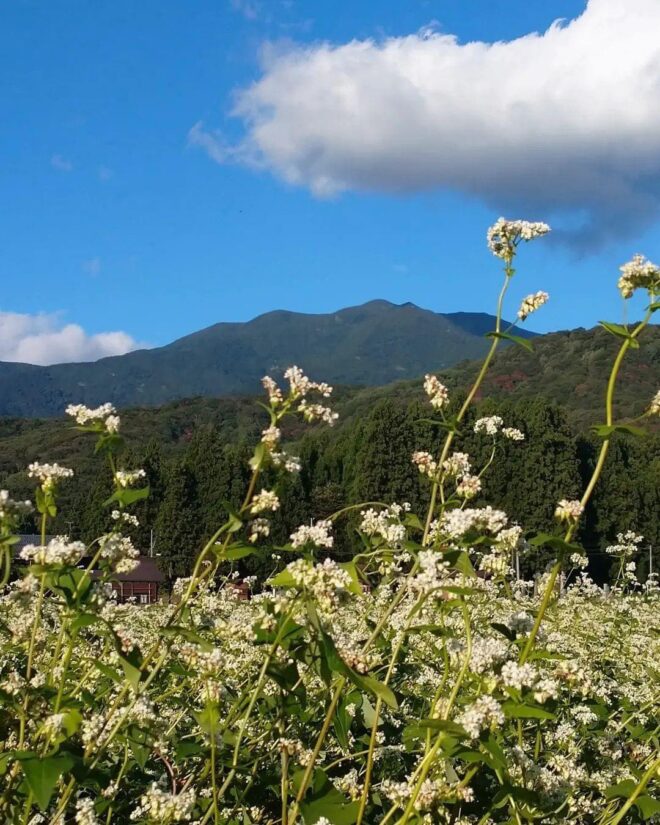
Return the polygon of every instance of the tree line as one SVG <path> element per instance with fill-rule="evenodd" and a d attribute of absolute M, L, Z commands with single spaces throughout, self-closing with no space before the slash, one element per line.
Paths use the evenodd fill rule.
<path fill-rule="evenodd" d="M 410 502 L 415 512 L 423 511 L 428 493 L 410 459 L 413 450 L 436 451 L 444 433 L 428 420 L 429 408 L 419 400 L 382 399 L 368 413 L 335 430 L 318 428 L 300 437 L 286 449 L 300 456 L 302 472 L 288 477 L 278 488 L 282 508 L 273 515 L 271 541 L 275 546 L 285 544 L 291 532 L 311 519 L 325 518 L 347 506 L 363 501 Z M 200 547 L 226 516 L 227 510 L 240 505 L 248 479 L 253 440 L 232 442 L 211 424 L 196 427 L 185 447 L 172 455 L 157 438 L 128 448 L 124 466 L 144 468 L 151 495 L 135 509 L 141 524 L 132 534 L 137 547 L 146 553 L 152 545 L 162 569 L 169 578 L 187 574 Z M 510 518 L 531 532 L 554 529 L 554 503 L 560 499 L 578 497 L 592 471 L 599 439 L 574 432 L 563 409 L 539 397 L 531 399 L 480 402 L 462 429 L 456 448 L 469 453 L 476 468 L 482 467 L 489 457 L 493 442 L 471 430 L 476 417 L 497 414 L 526 433 L 525 443 L 502 440 L 483 480 L 483 501 L 478 497 L 473 504 L 489 503 L 506 511 Z M 606 580 L 610 562 L 603 549 L 615 541 L 617 532 L 632 529 L 645 536 L 640 567 L 643 578 L 649 545 L 660 548 L 660 435 L 639 438 L 615 436 L 605 470 L 582 522 L 579 538 L 591 557 L 589 573 L 600 581 Z M 95 479 L 90 496 L 86 474 L 78 475 L 66 489 L 55 528 L 90 542 L 110 526 L 110 512 L 102 506 L 110 491 L 110 473 L 95 465 Z M 336 522 L 334 554 L 341 557 L 353 554 L 360 545 L 355 529 L 358 514 L 354 512 Z M 240 572 L 266 576 L 274 566 L 271 557 L 248 559 Z M 537 551 L 522 556 L 522 571 L 527 574 L 542 570 L 547 560 Z"/>

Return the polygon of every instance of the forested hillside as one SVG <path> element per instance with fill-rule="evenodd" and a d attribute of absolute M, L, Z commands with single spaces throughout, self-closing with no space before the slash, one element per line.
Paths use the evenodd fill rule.
<path fill-rule="evenodd" d="M 601 400 L 614 341 L 605 331 L 580 331 L 547 336 L 535 342 L 534 353 L 511 347 L 498 357 L 488 380 L 485 396 L 471 416 L 496 413 L 526 433 L 526 442 L 504 444 L 484 479 L 483 499 L 500 506 L 530 530 L 548 529 L 552 524 L 553 501 L 576 496 L 590 473 L 599 441 L 589 433 L 587 422 L 599 423 Z M 125 457 L 126 467 L 144 466 L 152 490 L 149 500 L 139 505 L 141 525 L 139 546 L 149 548 L 152 529 L 155 546 L 167 574 L 184 573 L 200 544 L 226 515 L 226 506 L 239 503 L 248 477 L 250 449 L 266 422 L 256 399 L 225 400 L 193 399 L 154 409 L 130 410 L 122 414 L 129 449 Z M 288 449 L 301 457 L 303 470 L 279 491 L 283 507 L 274 520 L 276 540 L 284 543 L 292 530 L 309 519 L 323 517 L 357 500 L 408 501 L 419 511 L 426 490 L 409 458 L 414 449 L 436 449 L 442 434 L 423 421 L 429 414 L 419 380 L 364 390 L 338 388 L 336 402 L 341 422 L 331 430 L 319 428 L 304 432 L 296 426 L 285 433 Z M 0 471 L 3 485 L 26 494 L 32 489 L 23 469 L 39 455 L 75 468 L 76 477 L 61 488 L 63 502 L 56 528 L 90 540 L 105 528 L 99 506 L 110 490 L 110 475 L 91 451 L 88 439 L 70 428 L 70 422 L 5 419 L 0 421 Z M 651 544 L 660 545 L 660 434 L 651 432 L 645 439 L 616 435 L 604 476 L 598 486 L 583 525 L 581 538 L 594 555 L 595 572 L 605 573 L 608 561 L 600 551 L 621 529 L 634 528 Z M 659 330 L 650 329 L 643 349 L 631 353 L 617 395 L 619 419 L 641 414 L 660 383 Z M 490 444 L 474 434 L 468 421 L 461 431 L 460 449 L 472 454 L 477 464 L 484 460 Z M 472 363 L 443 373 L 456 404 L 474 370 Z M 337 532 L 337 552 L 344 553 L 355 550 L 351 518 Z M 530 556 L 524 563 L 529 566 L 543 561 Z"/>

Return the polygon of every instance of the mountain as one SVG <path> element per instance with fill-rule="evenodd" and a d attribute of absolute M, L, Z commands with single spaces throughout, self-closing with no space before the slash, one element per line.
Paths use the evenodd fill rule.
<path fill-rule="evenodd" d="M 260 379 L 266 372 L 276 377 L 290 364 L 299 364 L 312 378 L 336 384 L 374 386 L 450 367 L 462 360 L 479 358 L 489 345 L 483 334 L 494 327 L 494 316 L 478 313 L 436 313 L 408 303 L 398 305 L 379 300 L 327 314 L 306 314 L 284 311 L 269 312 L 245 323 L 220 323 L 177 340 L 166 346 L 102 359 L 96 362 L 38 366 L 15 363 L 0 363 L 0 415 L 22 417 L 44 417 L 60 415 L 68 403 L 99 404 L 108 400 L 119 407 L 160 405 L 178 399 L 197 396 L 216 397 L 248 395 L 260 391 Z M 529 338 L 534 334 L 523 330 L 519 334 Z"/>

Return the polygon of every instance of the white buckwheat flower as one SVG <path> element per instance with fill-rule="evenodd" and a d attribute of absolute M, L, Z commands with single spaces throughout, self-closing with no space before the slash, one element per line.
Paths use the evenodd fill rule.
<path fill-rule="evenodd" d="M 503 711 L 497 701 L 491 695 L 484 695 L 479 698 L 462 713 L 456 720 L 468 733 L 472 739 L 477 739 L 482 729 L 487 728 L 494 729 L 505 723 L 505 717 Z"/>
<path fill-rule="evenodd" d="M 509 427 L 504 427 L 502 430 L 502 435 L 506 438 L 510 440 L 520 442 L 525 440 L 525 436 L 523 432 L 517 428 Z"/>
<path fill-rule="evenodd" d="M 500 416 L 494 415 L 481 418 L 476 421 L 473 428 L 475 433 L 485 433 L 488 435 L 495 436 L 499 431 L 503 424 L 503 420 Z"/>
<path fill-rule="evenodd" d="M 76 825 L 98 825 L 99 821 L 96 815 L 92 798 L 86 797 L 84 798 L 79 798 L 76 802 L 76 806 L 75 821 Z"/>
<path fill-rule="evenodd" d="M 61 466 L 56 463 L 51 464 L 34 462 L 28 466 L 28 477 L 35 478 L 40 482 L 40 485 L 44 491 L 53 489 L 61 480 L 72 477 L 74 474 L 73 470 Z"/>
<path fill-rule="evenodd" d="M 524 298 L 518 311 L 517 316 L 520 321 L 525 321 L 528 316 L 539 309 L 542 306 L 549 300 L 549 294 L 543 291 L 538 291 L 535 293 L 531 294 Z"/>
<path fill-rule="evenodd" d="M 8 490 L 0 490 L 0 523 L 5 523 L 12 524 L 22 516 L 32 511 L 33 507 L 32 503 L 28 500 L 22 501 L 16 501 L 10 498 Z"/>
<path fill-rule="evenodd" d="M 261 441 L 269 451 L 273 451 L 277 446 L 281 437 L 281 432 L 279 428 L 273 425 L 272 425 L 262 431 L 262 436 Z"/>
<path fill-rule="evenodd" d="M 26 545 L 20 552 L 20 558 L 29 562 L 42 565 L 58 565 L 65 564 L 69 565 L 78 563 L 85 554 L 86 548 L 82 542 L 78 541 L 70 542 L 67 536 L 57 536 L 49 541 L 48 545 Z"/>
<path fill-rule="evenodd" d="M 416 465 L 420 473 L 433 478 L 437 470 L 437 463 L 429 452 L 423 451 L 417 451 L 412 454 L 412 463 Z"/>
<path fill-rule="evenodd" d="M 81 426 L 95 425 L 95 429 L 105 428 L 108 433 L 113 434 L 118 432 L 120 425 L 120 418 L 116 414 L 115 408 L 111 403 L 106 403 L 96 408 L 90 408 L 82 404 L 74 405 L 69 405 L 66 409 L 66 414 L 74 418 L 77 424 Z"/>
<path fill-rule="evenodd" d="M 261 381 L 262 385 L 268 394 L 269 401 L 272 406 L 277 406 L 283 402 L 283 395 L 281 390 L 273 379 L 269 376 L 264 376 Z"/>
<path fill-rule="evenodd" d="M 456 488 L 456 492 L 460 497 L 468 499 L 473 498 L 480 492 L 482 485 L 479 476 L 465 475 L 460 480 Z"/>
<path fill-rule="evenodd" d="M 443 469 L 446 474 L 450 476 L 460 476 L 469 474 L 471 470 L 470 458 L 468 454 L 461 452 L 455 452 L 443 462 Z"/>
<path fill-rule="evenodd" d="M 146 472 L 142 469 L 132 470 L 132 471 L 120 469 L 116 471 L 115 476 L 116 483 L 121 487 L 124 488 L 130 487 L 140 480 L 146 477 Z"/>
<path fill-rule="evenodd" d="M 655 292 L 660 292 L 660 268 L 640 254 L 636 254 L 631 260 L 620 267 L 621 275 L 617 285 L 624 299 L 629 299 L 638 288 L 642 288 Z"/>
<path fill-rule="evenodd" d="M 252 500 L 250 511 L 253 514 L 257 514 L 263 511 L 268 510 L 275 511 L 279 509 L 280 505 L 279 499 L 275 492 L 262 489 Z"/>
<path fill-rule="evenodd" d="M 439 380 L 435 375 L 426 374 L 424 382 L 424 390 L 428 397 L 431 405 L 436 409 L 441 409 L 448 403 L 449 399 L 448 390 Z"/>
<path fill-rule="evenodd" d="M 658 390 L 652 400 L 647 412 L 647 415 L 655 415 L 660 416 L 660 390 Z"/>
<path fill-rule="evenodd" d="M 555 510 L 555 517 L 561 521 L 577 521 L 582 514 L 584 509 L 580 501 L 576 500 L 571 500 L 563 499 L 559 501 Z"/>
<path fill-rule="evenodd" d="M 255 543 L 261 536 L 266 537 L 270 536 L 270 522 L 265 518 L 256 518 L 251 522 L 249 540 L 251 543 Z"/>
<path fill-rule="evenodd" d="M 530 222 L 522 220 L 508 220 L 500 218 L 487 230 L 487 240 L 490 251 L 496 256 L 504 260 L 511 261 L 516 253 L 516 247 L 523 241 L 527 242 L 544 235 L 550 231 L 550 227 L 546 224 L 541 222 Z"/>
<path fill-rule="evenodd" d="M 290 537 L 292 546 L 296 548 L 301 547 L 309 543 L 319 547 L 332 548 L 334 540 L 331 534 L 332 524 L 329 520 L 321 520 L 312 525 L 308 526 L 304 525 L 300 526 Z"/>

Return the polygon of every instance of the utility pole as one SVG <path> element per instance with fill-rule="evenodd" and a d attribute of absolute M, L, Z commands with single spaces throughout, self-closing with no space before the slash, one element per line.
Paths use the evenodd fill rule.
<path fill-rule="evenodd" d="M 649 544 L 649 577 L 653 577 L 653 545 Z"/>

